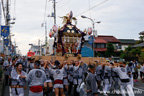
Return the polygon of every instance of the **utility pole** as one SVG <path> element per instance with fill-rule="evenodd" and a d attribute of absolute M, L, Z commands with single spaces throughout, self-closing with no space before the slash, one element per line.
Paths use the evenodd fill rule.
<path fill-rule="evenodd" d="M 9 0 L 7 0 L 6 5 L 6 26 L 9 26 L 10 17 L 9 12 Z M 7 46 L 3 49 L 6 49 L 5 53 L 6 51 L 6 58 L 7 60 L 8 51 L 8 47 Z M 10 35 L 6 38 L 9 39 L 10 37 Z M 8 33 L 10 34 L 10 32 Z M 3 38 L 3 40 L 4 40 L 4 39 Z M 10 42 L 10 41 L 9 40 L 9 42 Z"/>
<path fill-rule="evenodd" d="M 45 20 L 45 45 L 47 48 L 47 24 Z"/>
<path fill-rule="evenodd" d="M 54 24 L 56 24 L 56 4 L 55 0 L 54 1 Z"/>
<path fill-rule="evenodd" d="M 45 47 L 46 51 L 45 56 L 47 53 L 47 44 L 48 46 L 47 41 L 47 24 L 45 20 Z M 41 53 L 42 53 L 42 52 L 41 51 Z"/>
<path fill-rule="evenodd" d="M 38 43 L 39 53 L 40 56 L 40 39 L 38 39 Z"/>

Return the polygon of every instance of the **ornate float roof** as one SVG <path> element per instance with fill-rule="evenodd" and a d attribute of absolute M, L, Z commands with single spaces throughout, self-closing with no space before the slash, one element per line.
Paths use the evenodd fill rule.
<path fill-rule="evenodd" d="M 77 37 L 77 36 L 80 37 L 83 35 L 87 35 L 86 34 L 78 29 L 75 25 L 71 24 L 71 22 L 68 22 L 68 23 L 64 25 L 64 26 L 60 28 L 59 32 L 62 32 L 63 34 L 64 35 L 72 37 L 72 36 Z"/>

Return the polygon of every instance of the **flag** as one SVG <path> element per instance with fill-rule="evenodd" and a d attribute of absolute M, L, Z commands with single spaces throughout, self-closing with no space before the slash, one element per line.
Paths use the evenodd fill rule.
<path fill-rule="evenodd" d="M 1 26 L 1 36 L 6 37 L 10 36 L 9 35 L 9 26 Z"/>

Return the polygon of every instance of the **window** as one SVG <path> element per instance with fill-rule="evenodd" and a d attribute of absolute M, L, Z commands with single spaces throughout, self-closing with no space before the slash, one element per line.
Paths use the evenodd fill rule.
<path fill-rule="evenodd" d="M 97 43 L 99 44 L 96 44 L 96 48 L 106 48 L 106 44 L 101 43 Z"/>

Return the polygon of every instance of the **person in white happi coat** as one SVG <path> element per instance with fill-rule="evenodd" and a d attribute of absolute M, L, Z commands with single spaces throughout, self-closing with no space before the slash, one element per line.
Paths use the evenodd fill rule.
<path fill-rule="evenodd" d="M 108 61 L 105 65 L 104 67 L 103 65 L 104 69 L 104 83 L 103 92 L 105 96 L 107 96 L 107 92 L 109 92 L 111 87 L 112 82 L 111 71 L 111 66 L 109 62 Z"/>
<path fill-rule="evenodd" d="M 128 63 L 130 64 L 126 65 L 126 70 L 128 75 L 130 79 L 130 82 L 133 89 L 134 84 L 133 81 L 133 74 L 134 70 L 133 65 L 132 63 Z"/>
<path fill-rule="evenodd" d="M 68 75 L 69 86 L 68 89 L 69 87 L 68 91 L 68 95 L 71 95 L 73 84 L 73 67 L 74 63 L 72 59 L 70 62 L 71 63 L 67 65 L 68 67 L 68 71 L 67 69 Z"/>
<path fill-rule="evenodd" d="M 4 72 L 5 76 L 5 85 L 8 85 L 9 83 L 9 73 L 10 73 L 8 69 L 11 64 L 12 66 L 11 57 L 8 57 L 8 60 L 5 60 L 3 66 L 4 70 L 5 74 Z"/>
<path fill-rule="evenodd" d="M 75 61 L 75 66 L 73 68 L 73 78 L 74 92 L 74 96 L 79 96 L 79 94 L 76 90 L 78 86 L 78 84 L 79 86 L 82 81 L 83 75 L 83 70 L 81 66 L 80 67 L 80 62 L 79 61 Z"/>
<path fill-rule="evenodd" d="M 126 96 L 126 94 L 125 89 L 126 89 L 129 96 L 134 96 L 134 94 L 130 81 L 130 79 L 127 73 L 126 67 L 126 63 L 122 63 L 122 61 L 119 66 L 120 67 L 114 67 L 113 71 L 117 72 L 120 78 L 120 87 L 122 96 Z"/>
<path fill-rule="evenodd" d="M 63 61 L 64 66 L 65 64 L 64 69 L 64 76 L 63 80 L 64 86 L 64 91 L 65 93 L 68 92 L 68 84 L 69 86 L 68 77 L 68 73 L 69 65 L 67 61 Z"/>
<path fill-rule="evenodd" d="M 11 72 L 11 90 L 12 96 L 24 96 L 24 89 L 26 81 L 25 78 L 27 77 L 27 73 L 23 71 L 22 72 L 23 65 L 22 67 L 22 63 L 17 63 L 16 65 L 16 69 L 13 69 Z"/>
<path fill-rule="evenodd" d="M 47 61 L 45 62 L 43 60 L 41 60 L 41 65 L 42 65 L 41 68 L 42 70 L 44 70 L 45 73 L 46 75 L 46 81 L 44 82 L 44 94 L 45 96 L 48 96 L 49 93 L 52 92 L 53 89 L 53 84 L 52 84 L 52 81 L 50 77 L 50 70 L 49 70 L 49 67 L 47 63 L 49 63 L 50 64 L 50 62 Z M 43 65 L 44 65 L 44 66 Z M 43 66 L 43 67 L 42 67 Z"/>
<path fill-rule="evenodd" d="M 55 63 L 56 67 L 57 68 L 53 69 L 48 66 L 48 67 L 50 71 L 53 75 L 54 81 L 54 87 L 53 87 L 55 91 L 55 96 L 59 96 L 59 92 L 60 94 L 60 96 L 65 96 L 63 92 L 63 87 L 64 89 L 63 82 L 63 77 L 64 73 L 63 75 L 64 71 L 64 66 L 66 65 L 60 64 L 60 62 L 56 60 Z M 52 66 L 53 66 L 51 63 L 49 64 Z M 47 64 L 48 64 L 48 63 L 47 62 Z"/>
<path fill-rule="evenodd" d="M 29 96 L 43 96 L 43 89 L 44 83 L 46 80 L 46 76 L 45 72 L 41 69 L 40 68 L 40 61 L 38 60 L 36 60 L 34 64 L 34 69 L 30 70 L 30 71 L 27 76 L 26 81 L 28 82 L 29 88 Z"/>
<path fill-rule="evenodd" d="M 87 76 L 86 79 L 86 86 L 87 90 L 85 91 L 87 92 L 87 96 L 98 96 L 98 89 L 95 76 L 95 72 L 96 68 L 95 64 L 89 64 L 88 67 L 89 67 L 89 71 Z"/>

